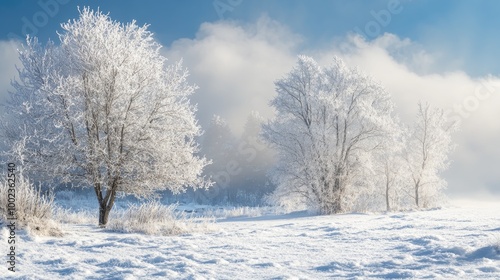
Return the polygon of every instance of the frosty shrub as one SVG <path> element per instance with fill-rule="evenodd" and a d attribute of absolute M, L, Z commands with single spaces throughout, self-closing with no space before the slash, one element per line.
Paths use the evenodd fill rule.
<path fill-rule="evenodd" d="M 91 224 L 98 218 L 95 212 L 85 211 L 80 211 L 76 212 L 68 209 L 58 208 L 54 211 L 54 219 L 62 223 L 75 224 Z"/>
<path fill-rule="evenodd" d="M 189 218 L 180 213 L 176 213 L 175 210 L 176 205 L 172 205 L 166 206 L 157 201 L 149 201 L 139 205 L 132 205 L 125 211 L 117 214 L 108 226 L 109 229 L 124 232 L 132 232 L 149 234 L 154 235 L 176 235 L 191 232 L 205 231 L 210 229 L 210 222 L 206 219 L 202 219 L 201 221 L 197 221 L 193 218 Z"/>
<path fill-rule="evenodd" d="M 21 174 L 16 178 L 15 197 L 15 214 L 17 219 L 16 222 L 22 228 L 26 228 L 29 232 L 38 235 L 61 236 L 62 232 L 57 223 L 53 220 L 54 206 L 54 197 L 53 193 L 43 193 L 40 187 L 36 188 L 30 181 Z M 8 199 L 8 186 L 5 180 L 0 187 L 0 216 L 5 220 L 8 215 L 7 203 Z"/>
<path fill-rule="evenodd" d="M 282 209 L 286 212 L 291 212 L 295 211 L 308 210 L 313 213 L 317 211 L 317 209 L 309 208 L 304 204 L 303 199 L 299 194 L 293 192 L 289 192 L 283 188 L 277 188 L 273 193 L 266 195 L 263 199 L 264 203 L 272 207 L 276 207 Z"/>

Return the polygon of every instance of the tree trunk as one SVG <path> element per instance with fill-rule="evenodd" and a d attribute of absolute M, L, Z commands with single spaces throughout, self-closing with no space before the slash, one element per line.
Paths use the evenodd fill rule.
<path fill-rule="evenodd" d="M 106 195 L 103 199 L 102 194 L 98 196 L 99 208 L 99 227 L 105 228 L 108 222 L 109 213 L 113 207 L 116 195 L 116 190 L 118 186 L 116 178 L 112 184 L 112 188 L 108 190 Z"/>
<path fill-rule="evenodd" d="M 315 186 L 313 183 L 312 189 L 319 203 L 319 210 L 321 214 L 326 215 L 336 214 L 342 212 L 342 204 L 341 206 L 342 198 L 342 192 L 340 179 L 336 178 L 333 183 L 327 181 L 325 176 L 320 178 L 318 191 L 314 192 Z"/>
<path fill-rule="evenodd" d="M 334 181 L 332 197 L 333 197 L 333 200 L 329 201 L 328 209 L 326 210 L 329 212 L 324 214 L 337 214 L 343 212 L 342 204 L 343 196 L 343 188 L 342 183 L 340 179 L 336 178 Z"/>
<path fill-rule="evenodd" d="M 107 206 L 102 204 L 100 205 L 99 214 L 99 227 L 103 227 L 102 228 L 106 227 L 106 225 L 108 221 L 109 213 L 111 209 L 112 208 L 105 207 Z"/>
<path fill-rule="evenodd" d="M 416 184 L 415 189 L 415 199 L 416 205 L 419 209 L 419 184 Z"/>
<path fill-rule="evenodd" d="M 387 212 L 391 211 L 389 196 L 389 184 L 387 181 L 386 186 L 386 206 Z"/>

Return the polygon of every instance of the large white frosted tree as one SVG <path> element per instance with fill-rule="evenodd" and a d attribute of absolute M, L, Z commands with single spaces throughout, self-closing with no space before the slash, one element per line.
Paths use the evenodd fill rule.
<path fill-rule="evenodd" d="M 63 31 L 59 35 L 60 44 L 49 43 L 43 47 L 36 39 L 28 39 L 25 48 L 19 52 L 22 65 L 11 101 L 5 110 L 16 119 L 3 125 L 5 138 L 12 147 L 10 157 L 17 156 L 24 166 L 25 171 L 37 180 L 93 187 L 99 206 L 99 225 L 105 226 L 118 193 L 133 194 L 140 197 L 148 196 L 159 190 L 169 189 L 177 193 L 188 187 L 208 186 L 200 175 L 208 161 L 195 155 L 199 151 L 194 139 L 201 134 L 194 115 L 195 108 L 187 99 L 197 87 L 187 83 L 188 72 L 178 63 L 169 64 L 159 51 L 161 46 L 155 41 L 147 26 L 139 26 L 134 22 L 123 24 L 111 20 L 108 15 L 83 8 L 78 19 L 62 24 Z"/>
<path fill-rule="evenodd" d="M 408 176 L 409 194 L 414 200 L 417 207 L 427 207 L 435 205 L 442 194 L 442 190 L 446 187 L 446 182 L 439 174 L 448 168 L 449 164 L 449 154 L 454 148 L 451 137 L 451 133 L 455 132 L 458 128 L 458 124 L 450 122 L 447 118 L 443 110 L 432 107 L 428 104 L 419 103 L 416 119 L 413 127 L 406 130 L 407 138 L 407 142 L 403 154 L 406 164 L 406 169 Z"/>
<path fill-rule="evenodd" d="M 296 65 L 285 77 L 275 82 L 277 95 L 271 102 L 277 113 L 276 117 L 264 127 L 263 137 L 278 151 L 278 162 L 273 176 L 277 186 L 276 194 L 283 199 L 298 199 L 306 203 L 311 208 L 324 214 L 337 213 L 347 211 L 355 202 L 356 198 L 369 183 L 368 179 L 371 175 L 371 164 L 373 160 L 373 152 L 385 141 L 388 129 L 394 127 L 391 115 L 393 107 L 389 94 L 376 82 L 354 69 L 349 68 L 338 58 L 334 58 L 332 66 L 323 69 L 310 57 L 300 56 Z"/>

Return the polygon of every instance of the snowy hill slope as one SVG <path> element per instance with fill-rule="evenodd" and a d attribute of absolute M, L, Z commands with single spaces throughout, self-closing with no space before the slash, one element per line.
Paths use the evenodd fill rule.
<path fill-rule="evenodd" d="M 63 238 L 41 237 L 30 237 L 19 231 L 18 272 L 11 274 L 4 268 L 0 274 L 2 280 L 7 276 L 20 279 L 146 279 L 150 278 L 169 279 L 345 279 L 410 278 L 414 279 L 433 278 L 458 279 L 500 279 L 500 203 L 465 203 L 459 202 L 443 209 L 419 212 L 376 214 L 351 214 L 331 216 L 309 216 L 305 213 L 251 218 L 244 217 L 220 220 L 214 232 L 165 237 L 117 233 L 104 231 L 92 225 L 63 225 L 66 234 Z M 2 236 L 7 236 L 6 231 L 2 228 Z"/>

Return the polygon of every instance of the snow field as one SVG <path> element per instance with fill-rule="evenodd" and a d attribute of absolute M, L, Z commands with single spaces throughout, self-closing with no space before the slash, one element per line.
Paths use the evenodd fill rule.
<path fill-rule="evenodd" d="M 500 215 L 500 203 L 465 203 L 459 202 L 442 209 L 418 212 L 375 214 L 351 214 L 328 216 L 311 216 L 304 212 L 299 212 L 285 215 L 247 216 L 219 219 L 213 231 L 172 236 L 152 236 L 134 233 L 120 233 L 100 229 L 92 224 L 63 224 L 64 237 L 32 237 L 23 232 L 19 232 L 19 272 L 13 273 L 13 279 L 258 279 L 415 279 L 431 278 L 452 279 L 500 279 Z M 6 234 L 3 228 L 2 237 Z"/>

